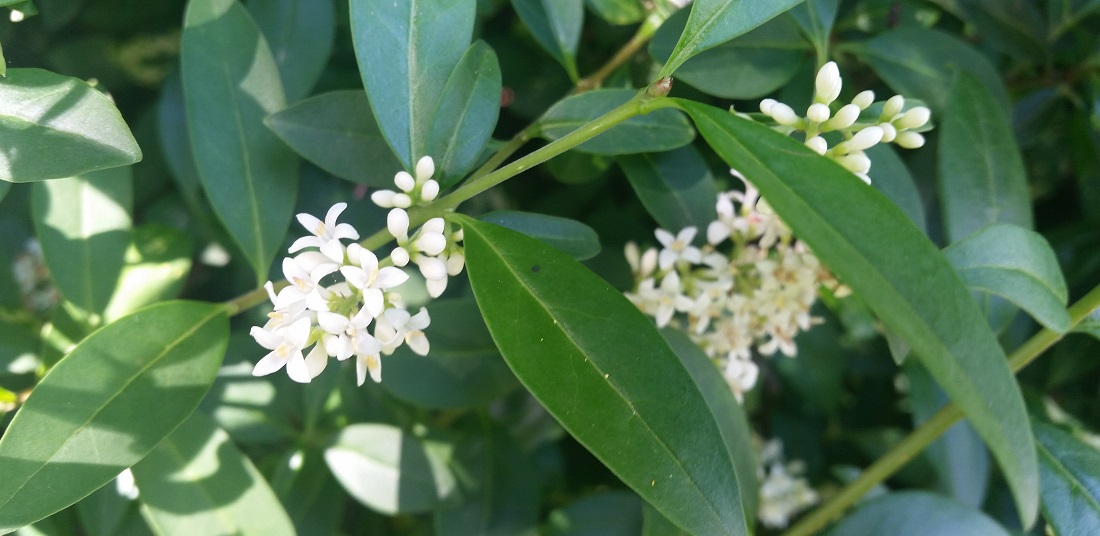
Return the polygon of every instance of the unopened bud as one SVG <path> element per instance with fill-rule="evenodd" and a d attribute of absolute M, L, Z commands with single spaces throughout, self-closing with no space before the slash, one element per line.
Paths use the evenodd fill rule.
<path fill-rule="evenodd" d="M 770 115 L 779 125 L 790 126 L 795 125 L 800 119 L 788 105 L 780 102 L 775 102 L 770 109 Z"/>
<path fill-rule="evenodd" d="M 824 155 L 828 149 L 828 145 L 825 139 L 820 136 L 816 136 L 805 141 L 805 145 L 820 155 Z"/>
<path fill-rule="evenodd" d="M 416 182 L 423 182 L 432 177 L 435 170 L 434 160 L 429 156 L 422 157 L 417 163 L 415 171 L 416 173 Z"/>
<path fill-rule="evenodd" d="M 830 116 L 830 109 L 826 104 L 818 103 L 814 103 L 808 107 L 806 117 L 810 121 L 817 123 L 822 123 L 828 120 Z"/>
<path fill-rule="evenodd" d="M 421 201 L 430 202 L 437 198 L 440 188 L 438 182 L 430 178 L 424 185 L 421 190 Z"/>
<path fill-rule="evenodd" d="M 408 173 L 404 171 L 400 171 L 395 175 L 394 182 L 403 192 L 409 192 L 413 190 L 415 186 L 415 179 Z"/>
<path fill-rule="evenodd" d="M 922 127 L 929 121 L 931 114 L 930 110 L 926 107 L 922 106 L 916 106 L 906 111 L 894 124 L 901 129 L 914 129 Z"/>
<path fill-rule="evenodd" d="M 777 101 L 770 98 L 766 98 L 761 101 L 759 107 L 760 111 L 765 114 L 771 116 L 771 108 Z"/>
<path fill-rule="evenodd" d="M 848 170 L 854 173 L 866 173 L 870 168 L 871 162 L 869 158 L 861 152 L 856 152 L 844 156 L 836 157 L 835 161 Z"/>
<path fill-rule="evenodd" d="M 412 200 L 407 194 L 403 193 L 397 193 L 391 198 L 391 202 L 394 207 L 405 209 L 405 208 L 409 208 L 412 204 Z"/>
<path fill-rule="evenodd" d="M 856 105 L 861 110 L 868 108 L 874 101 L 874 92 L 870 90 L 866 90 L 856 95 L 852 100 L 852 104 Z"/>
<path fill-rule="evenodd" d="M 924 145 L 925 139 L 921 134 L 913 131 L 903 131 L 898 134 L 894 141 L 895 144 L 906 149 L 915 149 Z"/>
<path fill-rule="evenodd" d="M 822 126 L 824 130 L 828 131 L 845 129 L 853 125 L 859 117 L 860 111 L 859 105 L 849 104 L 840 108 L 834 116 Z"/>
<path fill-rule="evenodd" d="M 901 112 L 904 106 L 904 98 L 900 95 L 896 95 L 885 101 L 880 117 L 880 121 L 884 122 L 888 122 L 893 120 L 897 114 Z"/>
<path fill-rule="evenodd" d="M 892 123 L 881 123 L 877 126 L 883 130 L 883 136 L 881 141 L 884 143 L 890 143 L 895 139 L 897 134 L 897 130 Z"/>
<path fill-rule="evenodd" d="M 830 61 L 823 66 L 818 72 L 815 83 L 815 101 L 821 103 L 828 104 L 834 101 L 840 94 L 842 83 L 838 68 L 835 62 Z"/>
<path fill-rule="evenodd" d="M 863 129 L 854 135 L 852 139 L 848 140 L 844 144 L 848 152 L 858 152 L 872 147 L 882 141 L 883 137 L 883 129 L 877 126 L 871 126 Z"/>

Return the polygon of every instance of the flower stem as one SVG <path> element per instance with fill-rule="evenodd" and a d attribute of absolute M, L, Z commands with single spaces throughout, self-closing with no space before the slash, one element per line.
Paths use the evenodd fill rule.
<path fill-rule="evenodd" d="M 847 485 L 826 504 L 812 512 L 786 532 L 784 536 L 809 536 L 818 532 L 839 518 L 844 511 L 868 491 L 897 471 L 963 417 L 961 410 L 953 403 L 949 403 L 921 425 L 864 471 L 858 478 Z M 1044 328 L 1009 355 L 1008 363 L 1014 374 L 1033 361 L 1047 349 L 1066 335 Z M 1100 286 L 1097 286 L 1067 310 L 1071 319 L 1071 328 L 1075 327 L 1093 311 L 1100 307 Z"/>
<path fill-rule="evenodd" d="M 667 19 L 669 14 L 664 13 L 660 10 L 655 10 L 643 22 L 629 41 L 601 67 L 595 72 L 576 83 L 575 93 L 580 93 L 600 87 L 603 81 L 617 69 L 631 58 L 648 43 L 661 25 Z"/>

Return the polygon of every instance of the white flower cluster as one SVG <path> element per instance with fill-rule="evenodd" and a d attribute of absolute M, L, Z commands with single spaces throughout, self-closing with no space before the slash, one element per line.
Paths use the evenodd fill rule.
<path fill-rule="evenodd" d="M 285 367 L 292 380 L 307 383 L 322 372 L 331 357 L 343 361 L 356 355 L 358 384 L 362 385 L 368 373 L 375 382 L 381 381 L 381 355 L 389 355 L 403 343 L 420 355 L 428 354 L 429 344 L 423 331 L 430 323 L 429 315 L 423 307 L 414 315 L 406 310 L 401 295 L 393 289 L 410 279 L 404 268 L 412 261 L 420 268 L 431 296 L 438 297 L 446 287 L 448 275 L 456 275 L 463 269 L 464 259 L 460 233 L 447 234 L 447 225 L 442 218 L 432 218 L 410 236 L 408 215 L 403 208 L 393 208 L 387 216 L 387 229 L 399 243 L 388 258 L 380 261 L 375 254 L 356 243 L 345 245 L 341 240 L 358 240 L 360 235 L 351 225 L 335 221 L 348 205 L 339 202 L 329 210 L 324 221 L 308 214 L 298 214 L 297 219 L 311 234 L 294 242 L 288 251 L 296 256 L 283 258 L 282 269 L 288 284 L 276 293 L 271 281 L 264 285 L 275 308 L 264 327 L 253 327 L 250 333 L 259 344 L 270 351 L 254 368 L 253 375 L 260 376 L 270 374 Z M 418 177 L 425 174 L 427 183 L 435 168 L 430 157 L 426 157 L 417 164 Z M 408 174 L 401 171 L 395 180 L 401 188 Z"/>
<path fill-rule="evenodd" d="M 760 465 L 758 469 L 758 479 L 760 483 L 760 497 L 757 516 L 761 523 L 770 528 L 784 528 L 788 525 L 790 518 L 799 512 L 817 503 L 819 499 L 818 495 L 800 475 L 804 472 L 804 464 L 799 461 L 785 463 L 783 455 L 782 440 L 774 439 L 762 444 L 760 450 Z"/>
<path fill-rule="evenodd" d="M 635 290 L 626 296 L 644 312 L 654 317 L 659 328 L 670 324 L 686 331 L 710 357 L 718 362 L 729 385 L 738 398 L 756 384 L 758 369 L 752 358 L 752 349 L 765 356 L 778 352 L 791 357 L 798 351 L 793 337 L 820 321 L 809 314 L 820 286 L 840 290 L 838 283 L 802 243 L 794 241 L 788 228 L 747 180 L 745 192 L 733 191 L 718 195 L 716 219 L 706 229 L 706 244 L 701 248 L 692 245 L 698 230 L 693 227 L 684 228 L 675 236 L 662 228 L 655 231 L 661 246 L 640 253 L 636 244 L 627 243 L 625 254 L 635 276 Z"/>
<path fill-rule="evenodd" d="M 12 263 L 11 269 L 13 277 L 18 287 L 24 306 L 29 310 L 37 314 L 46 313 L 59 303 L 60 297 L 56 288 L 51 282 L 49 272 L 44 259 L 40 243 L 35 239 L 29 239 L 26 243 L 23 251 L 18 253 Z"/>
<path fill-rule="evenodd" d="M 790 106 L 772 99 L 764 99 L 760 104 L 760 111 L 770 117 L 778 124 L 777 130 L 787 133 L 798 131 L 804 132 L 805 145 L 820 154 L 829 157 L 867 182 L 871 161 L 863 152 L 879 143 L 892 143 L 904 148 L 913 149 L 921 147 L 925 141 L 923 136 L 915 130 L 925 126 L 931 117 L 930 109 L 923 106 L 916 106 L 904 111 L 905 98 L 896 94 L 883 103 L 881 112 L 870 120 L 860 121 L 860 115 L 874 104 L 874 93 L 869 90 L 857 94 L 850 103 L 839 107 L 834 114 L 830 106 L 839 97 L 842 82 L 837 65 L 829 61 L 819 71 L 816 77 L 814 98 L 804 117 L 798 115 Z M 826 137 L 831 133 L 837 133 L 842 140 L 830 147 Z"/>

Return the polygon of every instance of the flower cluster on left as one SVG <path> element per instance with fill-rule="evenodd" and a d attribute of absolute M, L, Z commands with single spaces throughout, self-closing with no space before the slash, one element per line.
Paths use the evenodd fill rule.
<path fill-rule="evenodd" d="M 284 368 L 293 381 L 308 383 L 325 369 L 331 357 L 343 361 L 355 355 L 358 384 L 363 385 L 368 373 L 375 382 L 381 381 L 381 357 L 392 353 L 403 344 L 422 356 L 429 352 L 429 343 L 423 331 L 430 323 L 428 312 L 422 307 L 414 314 L 409 312 L 396 288 L 411 278 L 404 268 L 412 260 L 421 268 L 431 296 L 437 297 L 446 286 L 446 275 L 456 275 L 462 268 L 461 234 L 446 235 L 443 218 L 430 219 L 409 238 L 409 217 L 402 208 L 395 208 L 390 212 L 388 230 L 399 243 L 391 255 L 381 260 L 371 251 L 354 242 L 344 245 L 344 240 L 359 240 L 359 233 L 349 224 L 336 222 L 348 204 L 338 203 L 331 207 L 323 221 L 309 214 L 298 214 L 297 219 L 311 234 L 295 241 L 288 250 L 294 256 L 283 258 L 282 269 L 287 284 L 277 291 L 270 280 L 265 286 L 274 308 L 264 326 L 254 326 L 249 332 L 256 341 L 270 352 L 256 364 L 252 374 L 263 377 Z M 425 157 L 418 166 L 418 176 L 431 175 L 434 168 L 430 158 Z M 408 174 L 401 171 L 396 179 L 399 185 Z"/>

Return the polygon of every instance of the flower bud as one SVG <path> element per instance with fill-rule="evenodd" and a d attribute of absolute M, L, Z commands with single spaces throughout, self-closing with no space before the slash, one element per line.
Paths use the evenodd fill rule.
<path fill-rule="evenodd" d="M 853 138 L 847 141 L 843 144 L 848 152 L 855 152 L 864 150 L 872 147 L 882 141 L 883 137 L 883 129 L 877 126 L 871 126 L 863 129 L 856 133 Z"/>
<path fill-rule="evenodd" d="M 421 200 L 427 202 L 431 202 L 438 196 L 440 188 L 437 181 L 430 179 L 422 186 L 421 195 Z"/>
<path fill-rule="evenodd" d="M 403 193 L 396 193 L 391 199 L 392 206 L 398 208 L 403 208 L 401 209 L 409 208 L 412 204 L 412 200 L 407 194 Z"/>
<path fill-rule="evenodd" d="M 771 108 L 777 101 L 770 98 L 766 98 L 761 101 L 759 107 L 761 112 L 767 115 L 771 116 Z"/>
<path fill-rule="evenodd" d="M 820 136 L 816 136 L 805 141 L 805 145 L 820 155 L 824 155 L 828 149 L 828 145 L 825 139 Z"/>
<path fill-rule="evenodd" d="M 462 272 L 464 265 L 464 253 L 461 251 L 456 251 L 447 258 L 446 267 L 448 275 L 455 276 Z"/>
<path fill-rule="evenodd" d="M 461 242 L 464 236 L 464 232 L 462 228 L 460 228 L 451 234 L 451 238 L 453 242 Z"/>
<path fill-rule="evenodd" d="M 892 123 L 885 122 L 878 125 L 883 131 L 883 136 L 881 141 L 884 143 L 888 143 L 892 142 L 895 138 L 897 134 L 897 130 Z"/>
<path fill-rule="evenodd" d="M 391 235 L 395 237 L 400 244 L 408 239 L 409 218 L 407 212 L 400 208 L 394 208 L 387 214 L 387 228 Z"/>
<path fill-rule="evenodd" d="M 415 248 L 420 251 L 429 255 L 439 255 L 446 247 L 447 243 L 445 237 L 440 233 L 424 233 L 415 241 Z"/>
<path fill-rule="evenodd" d="M 904 98 L 900 95 L 896 95 L 885 101 L 880 117 L 880 121 L 884 122 L 893 121 L 896 115 L 900 113 L 904 106 Z"/>
<path fill-rule="evenodd" d="M 433 176 L 435 169 L 434 160 L 429 156 L 425 156 L 418 161 L 415 168 L 416 176 L 416 182 L 421 183 L 429 179 Z"/>
<path fill-rule="evenodd" d="M 408 264 L 410 259 L 407 251 L 402 247 L 398 247 L 391 251 L 390 257 L 395 266 L 399 267 L 403 267 Z"/>
<path fill-rule="evenodd" d="M 922 127 L 929 121 L 931 113 L 927 107 L 917 106 L 906 111 L 895 123 L 896 127 L 900 129 L 914 129 Z"/>
<path fill-rule="evenodd" d="M 821 103 L 828 104 L 834 101 L 840 94 L 842 83 L 838 68 L 835 62 L 830 61 L 823 66 L 819 71 L 816 77 L 815 86 L 815 101 Z"/>
<path fill-rule="evenodd" d="M 640 265 L 640 275 L 647 276 L 656 270 L 658 262 L 658 251 L 651 247 L 642 254 Z"/>
<path fill-rule="evenodd" d="M 827 105 L 820 103 L 814 103 L 808 107 L 806 117 L 808 120 L 816 123 L 822 123 L 828 120 L 831 112 Z"/>
<path fill-rule="evenodd" d="M 423 224 L 422 228 L 424 232 L 433 233 L 441 233 L 444 231 L 445 225 L 444 219 L 440 217 L 436 217 L 430 219 Z"/>
<path fill-rule="evenodd" d="M 788 105 L 776 101 L 770 108 L 770 115 L 779 125 L 790 126 L 795 125 L 800 119 Z"/>
<path fill-rule="evenodd" d="M 859 117 L 860 109 L 858 105 L 853 104 L 849 104 L 840 108 L 832 118 L 823 125 L 824 130 L 829 131 L 845 129 L 853 125 Z"/>
<path fill-rule="evenodd" d="M 903 131 L 898 134 L 894 141 L 895 144 L 906 149 L 915 149 L 923 146 L 925 142 L 925 138 L 919 133 L 911 131 Z"/>
<path fill-rule="evenodd" d="M 415 181 L 411 175 L 404 171 L 400 171 L 395 175 L 394 182 L 403 192 L 409 192 L 413 190 L 415 186 Z"/>
<path fill-rule="evenodd" d="M 396 192 L 389 190 L 377 190 L 371 194 L 371 200 L 378 206 L 384 208 L 393 208 L 393 197 L 395 196 Z"/>
<path fill-rule="evenodd" d="M 423 276 L 428 280 L 436 280 L 445 279 L 447 275 L 446 265 L 444 261 L 436 257 L 426 257 L 422 256 L 417 259 L 417 263 Z"/>
<path fill-rule="evenodd" d="M 425 284 L 430 297 L 437 298 L 443 294 L 447 286 L 447 278 L 435 280 L 426 280 Z M 424 355 L 428 353 L 425 348 L 422 353 L 414 348 L 414 351 L 416 351 L 422 355 Z M 410 348 L 413 348 L 413 344 L 409 344 Z"/>
<path fill-rule="evenodd" d="M 852 104 L 856 105 L 861 110 L 868 108 L 874 101 L 874 92 L 870 90 L 865 90 L 856 95 L 852 100 Z"/>
<path fill-rule="evenodd" d="M 854 173 L 865 173 L 869 170 L 871 163 L 869 158 L 861 152 L 856 152 L 848 155 L 837 157 L 834 160 L 846 169 Z"/>

